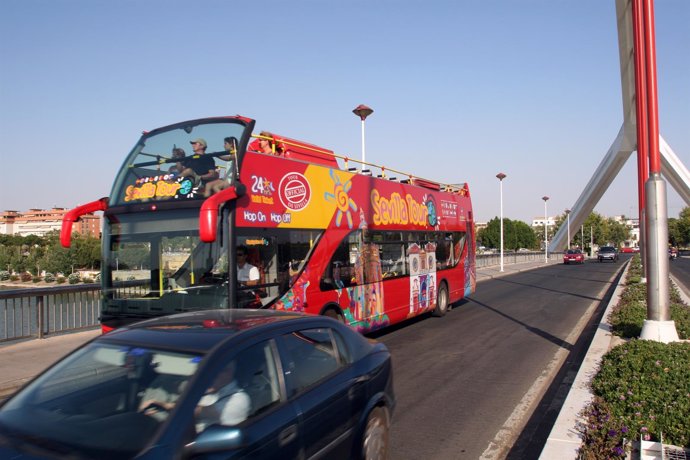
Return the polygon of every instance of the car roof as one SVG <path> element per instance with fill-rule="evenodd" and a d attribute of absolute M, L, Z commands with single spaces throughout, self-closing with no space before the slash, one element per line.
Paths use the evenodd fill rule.
<path fill-rule="evenodd" d="M 221 343 L 248 332 L 255 333 L 290 322 L 302 322 L 313 323 L 315 319 L 320 319 L 324 323 L 328 318 L 298 313 L 269 310 L 223 309 L 192 312 L 160 317 L 132 324 L 103 335 L 96 340 L 108 342 L 145 344 L 149 346 L 205 353 Z"/>

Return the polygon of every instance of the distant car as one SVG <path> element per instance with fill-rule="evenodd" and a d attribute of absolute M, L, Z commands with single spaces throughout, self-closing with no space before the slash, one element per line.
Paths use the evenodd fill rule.
<path fill-rule="evenodd" d="M 389 448 L 389 431 L 394 401 L 390 353 L 384 344 L 367 339 L 346 325 L 324 316 L 312 316 L 268 310 L 215 310 L 168 316 L 134 324 L 96 338 L 52 366 L 0 406 L 0 458 L 151 459 L 192 458 L 385 458 Z"/>
<path fill-rule="evenodd" d="M 570 249 L 565 252 L 563 258 L 563 264 L 575 263 L 584 264 L 585 258 L 583 253 L 578 249 Z"/>
<path fill-rule="evenodd" d="M 619 251 L 622 253 L 634 253 L 636 252 L 634 247 L 624 247 Z"/>
<path fill-rule="evenodd" d="M 670 260 L 674 260 L 677 259 L 678 255 L 678 249 L 674 247 L 670 247 L 669 250 L 669 258 Z"/>
<path fill-rule="evenodd" d="M 607 260 L 614 262 L 618 261 L 619 256 L 617 251 L 615 247 L 609 246 L 604 246 L 599 248 L 598 255 L 598 261 L 601 262 Z"/>

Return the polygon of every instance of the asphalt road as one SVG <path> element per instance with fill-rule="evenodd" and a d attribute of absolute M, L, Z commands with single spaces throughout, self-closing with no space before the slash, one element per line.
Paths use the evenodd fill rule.
<path fill-rule="evenodd" d="M 423 317 L 390 329 L 376 337 L 390 348 L 393 356 L 396 395 L 398 399 L 391 435 L 392 459 L 472 459 L 537 458 L 546 438 L 610 296 L 623 263 L 588 262 L 583 265 L 555 265 L 479 283 L 475 295 L 458 305 L 443 318 Z"/>
<path fill-rule="evenodd" d="M 678 280 L 680 289 L 683 289 L 686 295 L 690 296 L 690 289 L 686 286 L 690 286 L 690 253 L 688 254 L 684 254 L 675 260 L 669 262 L 669 270 L 672 276 Z"/>

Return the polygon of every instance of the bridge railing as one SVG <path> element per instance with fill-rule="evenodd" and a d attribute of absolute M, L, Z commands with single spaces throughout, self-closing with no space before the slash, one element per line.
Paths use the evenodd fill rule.
<path fill-rule="evenodd" d="M 0 291 L 0 342 L 29 338 L 42 338 L 47 335 L 63 332 L 92 328 L 99 325 L 98 320 L 100 308 L 100 296 L 101 288 L 100 284 L 81 284 L 40 288 L 23 288 Z"/>
<path fill-rule="evenodd" d="M 504 252 L 504 265 L 543 261 L 544 259 L 544 252 L 532 251 L 528 252 Z M 476 254 L 476 268 L 482 268 L 500 265 L 500 253 L 493 253 L 489 254 Z M 550 252 L 547 258 L 551 261 L 561 261 L 563 256 L 563 252 Z"/>
<path fill-rule="evenodd" d="M 97 327 L 99 323 L 101 288 L 100 284 L 81 284 L 40 288 L 23 288 L 0 291 L 0 343 L 22 339 L 39 338 L 58 333 L 69 332 Z M 540 261 L 544 259 L 544 252 L 505 252 L 504 257 L 504 265 Z M 500 254 L 477 254 L 476 265 L 477 269 L 500 265 Z M 136 281 L 125 281 L 118 284 L 120 288 L 140 290 L 141 286 Z M 549 253 L 549 259 L 557 261 L 561 259 L 563 253 Z"/>

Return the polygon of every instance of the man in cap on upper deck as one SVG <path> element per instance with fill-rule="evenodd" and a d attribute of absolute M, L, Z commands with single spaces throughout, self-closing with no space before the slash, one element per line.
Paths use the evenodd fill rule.
<path fill-rule="evenodd" d="M 216 169 L 214 158 L 205 155 L 207 144 L 204 138 L 198 138 L 190 142 L 194 153 L 192 157 L 186 159 L 184 164 L 185 168 L 180 175 L 186 177 L 191 177 L 202 186 L 209 182 L 218 179 L 218 173 Z"/>

